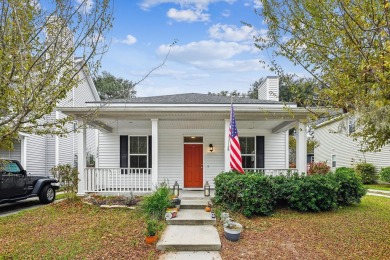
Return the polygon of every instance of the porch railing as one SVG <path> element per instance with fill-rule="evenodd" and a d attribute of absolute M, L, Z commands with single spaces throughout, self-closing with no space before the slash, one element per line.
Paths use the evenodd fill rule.
<path fill-rule="evenodd" d="M 287 176 L 297 173 L 298 173 L 298 169 L 294 168 L 284 169 L 277 169 L 259 168 L 244 168 L 244 171 L 247 172 L 254 172 L 267 176 L 278 176 L 282 175 Z"/>
<path fill-rule="evenodd" d="M 108 193 L 131 192 L 143 193 L 150 192 L 152 187 L 151 168 L 85 168 L 84 172 L 85 190 L 87 192 L 101 192 Z"/>

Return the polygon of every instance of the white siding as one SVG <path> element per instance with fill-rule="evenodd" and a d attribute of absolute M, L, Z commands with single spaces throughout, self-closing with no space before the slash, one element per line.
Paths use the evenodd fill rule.
<path fill-rule="evenodd" d="M 27 140 L 26 158 L 27 156 L 26 163 L 26 168 L 27 172 L 33 175 L 49 175 L 47 169 L 49 168 L 46 154 L 47 148 L 46 136 L 30 135 Z"/>
<path fill-rule="evenodd" d="M 279 78 L 277 77 L 267 77 L 263 83 L 260 86 L 258 90 L 258 99 L 263 100 L 268 100 L 279 101 Z"/>
<path fill-rule="evenodd" d="M 383 147 L 381 152 L 371 152 L 363 153 L 359 151 L 360 147 L 359 142 L 355 141 L 347 135 L 346 128 L 340 127 L 342 125 L 342 121 L 337 121 L 316 129 L 315 130 L 315 139 L 319 141 L 319 147 L 315 149 L 314 154 L 315 162 L 326 161 L 329 166 L 331 166 L 331 161 L 332 155 L 336 155 L 337 168 L 340 167 L 353 167 L 354 164 L 365 161 L 374 164 L 378 170 L 382 167 L 390 166 L 390 146 Z M 341 131 L 341 133 L 334 133 L 334 132 Z"/>
<path fill-rule="evenodd" d="M 0 150 L 0 159 L 15 160 L 21 161 L 21 144 L 19 141 L 15 141 L 13 144 L 13 150 L 1 149 Z M 25 167 L 24 164 L 23 167 Z"/>

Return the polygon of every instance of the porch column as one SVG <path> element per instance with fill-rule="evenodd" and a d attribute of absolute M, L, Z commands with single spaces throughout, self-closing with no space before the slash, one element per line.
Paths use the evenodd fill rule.
<path fill-rule="evenodd" d="M 225 123 L 224 140 L 225 140 L 224 145 L 224 168 L 225 172 L 227 172 L 231 170 L 230 167 L 230 160 L 229 143 L 229 135 L 230 119 L 225 119 Z"/>
<path fill-rule="evenodd" d="M 152 190 L 154 190 L 158 185 L 158 119 L 151 119 L 152 123 Z"/>
<path fill-rule="evenodd" d="M 302 172 L 306 173 L 307 171 L 307 137 L 306 124 L 299 122 L 298 121 L 296 132 L 296 166 L 298 170 L 299 173 L 303 173 Z"/>
<path fill-rule="evenodd" d="M 77 195 L 79 196 L 83 196 L 85 195 L 84 170 L 86 166 L 86 129 L 84 124 L 84 120 L 80 119 L 78 119 L 77 123 L 78 133 L 77 131 L 78 144 L 77 142 L 78 148 L 78 158 L 77 156 L 78 164 L 79 179 L 78 186 L 78 191 Z"/>

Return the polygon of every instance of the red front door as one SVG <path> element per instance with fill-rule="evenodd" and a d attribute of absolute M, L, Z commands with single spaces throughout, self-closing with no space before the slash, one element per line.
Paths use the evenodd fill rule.
<path fill-rule="evenodd" d="M 184 188 L 203 188 L 203 144 L 184 144 Z"/>

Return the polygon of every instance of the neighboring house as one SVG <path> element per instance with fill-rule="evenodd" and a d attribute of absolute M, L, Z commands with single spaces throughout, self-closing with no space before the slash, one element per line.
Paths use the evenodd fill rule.
<path fill-rule="evenodd" d="M 116 194 L 122 192 L 148 192 L 162 182 L 169 182 L 170 186 L 177 180 L 181 188 L 190 189 L 202 189 L 207 180 L 213 188 L 213 178 L 222 171 L 229 171 L 229 120 L 231 108 L 231 98 L 204 94 L 189 93 L 183 94 L 149 97 L 143 97 L 126 100 L 117 100 L 109 103 L 99 102 L 90 102 L 87 107 L 63 107 L 58 109 L 64 113 L 74 116 L 80 125 L 91 123 L 83 121 L 82 117 L 91 111 L 99 108 L 99 112 L 93 120 L 92 125 L 100 130 L 98 140 L 98 154 L 95 168 L 87 168 L 84 160 L 78 160 L 79 175 L 80 179 L 78 193 L 83 195 L 87 192 L 112 192 Z M 261 171 L 267 174 L 282 174 L 288 171 L 288 130 L 296 126 L 301 130 L 297 132 L 297 167 L 300 172 L 306 172 L 306 126 L 302 122 L 306 120 L 308 112 L 303 108 L 298 108 L 295 104 L 278 101 L 278 77 L 268 77 L 258 92 L 263 99 L 232 98 L 234 107 L 243 160 L 243 169 Z M 79 158 L 85 158 L 86 149 L 85 142 L 85 130 L 78 133 Z"/>
<path fill-rule="evenodd" d="M 73 132 L 64 137 L 49 135 L 42 135 L 42 136 L 19 133 L 19 140 L 14 141 L 14 149 L 11 151 L 0 149 L 0 158 L 5 159 L 14 159 L 19 160 L 28 173 L 35 175 L 51 175 L 50 169 L 56 165 L 61 164 L 70 164 L 73 166 L 77 165 L 77 134 Z M 100 99 L 91 77 L 86 69 L 82 69 L 78 74 L 79 79 L 81 80 L 78 86 L 67 93 L 67 97 L 59 102 L 57 106 L 66 107 L 81 107 L 86 106 L 85 101 L 100 101 Z M 96 156 L 96 146 L 97 130 L 93 129 L 87 129 L 87 143 L 86 147 L 88 155 Z M 66 116 L 58 111 L 54 111 L 46 116 L 41 120 L 52 121 L 56 118 L 62 118 Z M 67 123 L 67 130 L 75 129 L 77 123 Z M 76 58 L 75 61 L 79 66 L 81 63 L 81 59 Z"/>
<path fill-rule="evenodd" d="M 361 152 L 361 145 L 359 141 L 354 141 L 350 134 L 355 131 L 355 121 L 353 117 L 343 116 L 345 117 L 340 117 L 320 123 L 314 128 L 314 136 L 317 141 L 319 141 L 319 146 L 314 151 L 315 162 L 326 161 L 329 166 L 333 169 L 341 167 L 353 167 L 356 163 L 365 162 L 374 164 L 377 170 L 379 170 L 383 167 L 390 166 L 390 146 L 388 145 L 382 148 L 380 152 Z"/>

